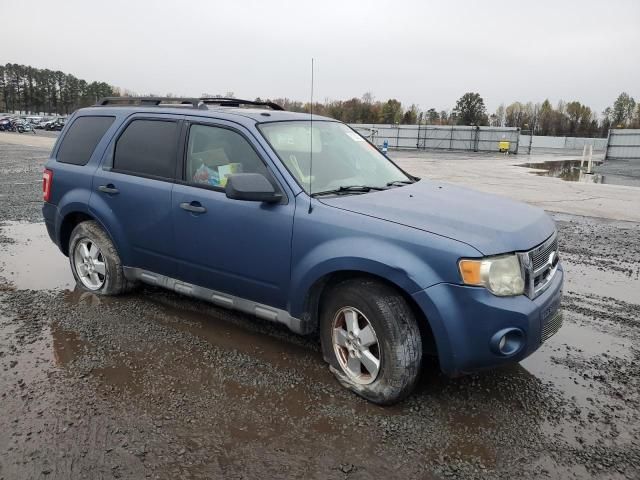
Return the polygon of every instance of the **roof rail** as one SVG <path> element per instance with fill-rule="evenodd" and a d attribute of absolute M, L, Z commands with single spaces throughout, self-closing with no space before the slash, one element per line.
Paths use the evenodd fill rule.
<path fill-rule="evenodd" d="M 265 107 L 280 111 L 285 109 L 276 103 L 265 101 L 255 101 L 224 97 L 181 98 L 173 97 L 143 97 L 121 96 L 119 97 L 105 97 L 99 100 L 95 106 L 122 106 L 135 105 L 148 106 L 171 107 L 186 107 L 190 106 L 196 109 L 206 109 L 208 104 L 229 107 L 239 107 L 242 105 Z"/>
<path fill-rule="evenodd" d="M 199 109 L 206 108 L 202 101 L 196 98 L 157 97 L 138 97 L 122 96 L 120 97 L 105 97 L 99 100 L 95 106 L 119 106 L 134 105 L 151 106 L 174 107 L 183 107 L 190 106 L 193 108 Z"/>
<path fill-rule="evenodd" d="M 220 106 L 233 107 L 239 107 L 242 105 L 259 106 L 268 107 L 274 110 L 282 111 L 285 109 L 283 107 L 275 103 L 266 101 L 255 101 L 247 100 L 225 97 L 203 97 L 199 99 L 202 103 L 207 104 L 216 104 Z"/>

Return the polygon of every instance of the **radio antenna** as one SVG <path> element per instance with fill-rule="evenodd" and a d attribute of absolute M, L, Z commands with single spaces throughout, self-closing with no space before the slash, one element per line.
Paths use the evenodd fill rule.
<path fill-rule="evenodd" d="M 311 61 L 311 83 L 310 124 L 310 155 L 309 162 L 310 166 L 309 173 L 309 200 L 310 198 L 308 213 L 310 214 L 312 211 L 312 183 L 313 175 L 312 171 L 313 161 L 313 107 L 314 85 L 314 59 L 312 56 Z"/>

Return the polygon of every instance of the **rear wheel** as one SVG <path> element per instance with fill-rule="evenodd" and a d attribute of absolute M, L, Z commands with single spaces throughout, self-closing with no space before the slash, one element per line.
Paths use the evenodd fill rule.
<path fill-rule="evenodd" d="M 350 279 L 333 286 L 322 308 L 320 321 L 321 335 L 324 357 L 330 364 L 331 370 L 342 385 L 368 400 L 383 405 L 395 403 L 411 393 L 418 379 L 422 353 L 422 343 L 418 325 L 411 309 L 404 297 L 395 289 L 380 282 L 364 279 Z"/>
<path fill-rule="evenodd" d="M 72 271 L 77 283 L 82 289 L 103 295 L 116 295 L 130 290 L 134 285 L 125 278 L 122 264 L 115 247 L 106 233 L 96 221 L 86 221 L 78 224 L 71 233 L 69 247 L 69 259 Z"/>

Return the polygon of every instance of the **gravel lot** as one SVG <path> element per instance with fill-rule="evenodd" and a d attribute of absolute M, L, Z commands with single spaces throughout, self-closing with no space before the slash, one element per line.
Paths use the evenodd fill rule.
<path fill-rule="evenodd" d="M 104 299 L 75 289 L 66 258 L 51 244 L 41 223 L 41 171 L 49 148 L 3 144 L 0 138 L 0 479 L 45 478 L 315 478 L 322 479 L 407 478 L 578 478 L 635 479 L 640 477 L 640 381 L 638 344 L 640 337 L 640 224 L 556 214 L 568 280 L 564 300 L 565 326 L 523 364 L 451 380 L 436 373 L 436 365 L 428 361 L 417 393 L 400 405 L 384 408 L 371 405 L 340 388 L 322 361 L 316 338 L 301 338 L 268 323 L 161 290 L 145 287 L 126 297 Z"/>

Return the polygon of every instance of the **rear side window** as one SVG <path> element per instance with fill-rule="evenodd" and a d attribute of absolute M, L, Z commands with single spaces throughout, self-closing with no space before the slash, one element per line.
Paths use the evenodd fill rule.
<path fill-rule="evenodd" d="M 174 178 L 175 174 L 178 137 L 178 123 L 173 121 L 153 120 L 133 120 L 116 142 L 113 163 L 113 169 L 127 173 L 156 177 L 169 178 Z"/>
<path fill-rule="evenodd" d="M 116 117 L 108 116 L 83 116 L 77 118 L 73 123 L 63 139 L 56 158 L 58 162 L 77 165 L 86 165 L 91 157 L 95 148 L 114 121 Z"/>

